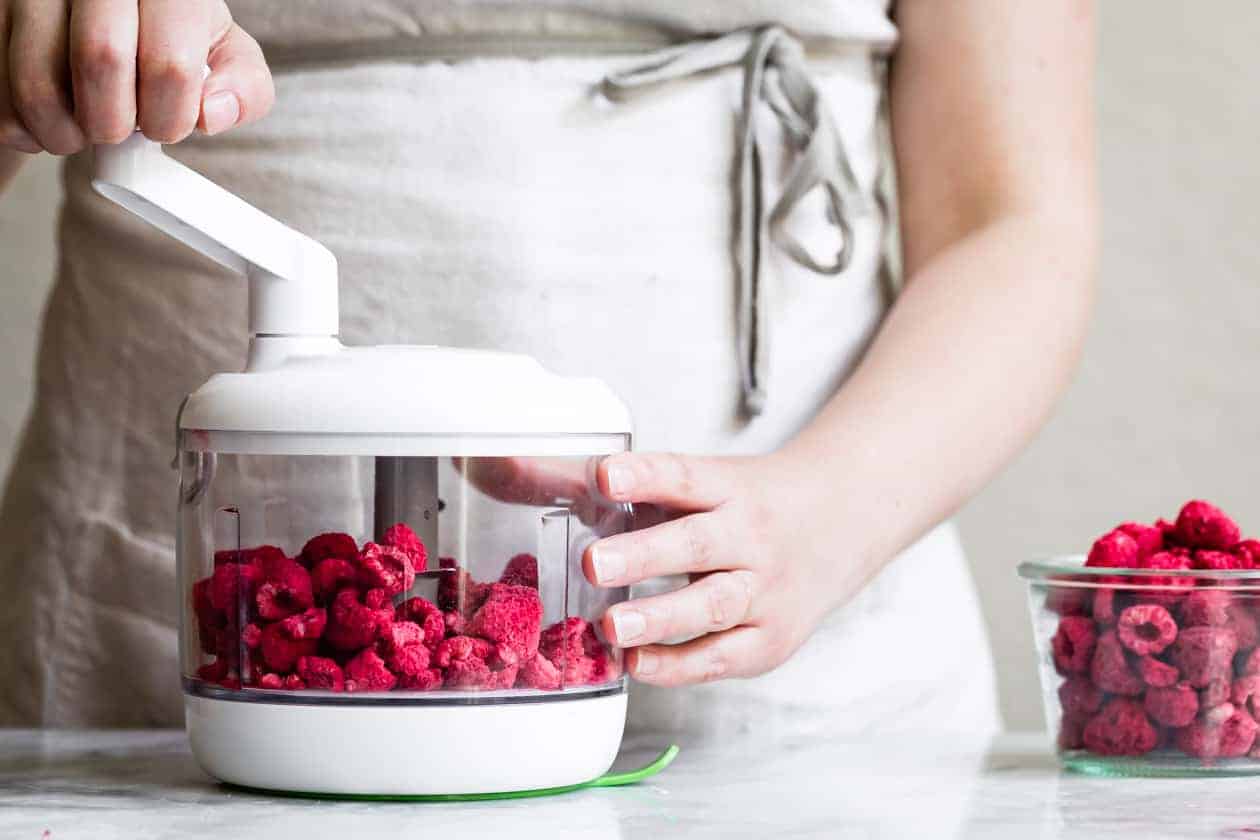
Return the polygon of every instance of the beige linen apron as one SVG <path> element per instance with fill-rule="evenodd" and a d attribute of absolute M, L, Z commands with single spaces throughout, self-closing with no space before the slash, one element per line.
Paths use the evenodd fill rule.
<path fill-rule="evenodd" d="M 630 403 L 640 449 L 733 454 L 772 450 L 807 422 L 850 373 L 888 307 L 882 244 L 887 227 L 875 193 L 881 167 L 882 64 L 897 35 L 880 0 L 673 2 L 654 0 L 511 4 L 412 0 L 247 0 L 230 3 L 238 19 L 264 43 L 277 75 L 278 106 L 263 123 L 211 139 L 191 138 L 171 152 L 207 176 L 331 247 L 341 263 L 342 337 L 349 343 L 415 342 L 501 348 L 530 354 L 560 372 L 601 376 Z M 34 410 L 1 508 L 0 724 L 91 725 L 177 724 L 181 719 L 175 636 L 173 423 L 181 397 L 215 371 L 238 368 L 244 356 L 245 287 L 203 259 L 107 206 L 90 192 L 87 155 L 66 162 L 59 275 L 45 315 Z M 988 645 L 956 532 L 943 525 L 888 567 L 858 598 L 835 613 L 791 661 L 767 676 L 676 691 L 633 687 L 630 726 L 670 730 L 682 739 L 736 735 L 776 738 L 890 729 L 992 730 L 997 722 Z"/>

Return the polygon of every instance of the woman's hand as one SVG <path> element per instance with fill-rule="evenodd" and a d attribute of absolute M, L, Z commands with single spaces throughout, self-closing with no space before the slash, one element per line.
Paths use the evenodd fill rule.
<path fill-rule="evenodd" d="M 804 486 L 799 471 L 782 455 L 731 458 L 629 453 L 604 458 L 596 474 L 600 492 L 614 501 L 646 506 L 660 524 L 599 540 L 587 549 L 583 559 L 585 576 L 599 586 L 624 586 L 662 575 L 689 574 L 692 582 L 681 590 L 615 605 L 602 620 L 607 638 L 628 650 L 627 669 L 639 681 L 670 686 L 761 674 L 781 664 L 805 641 L 829 610 L 855 593 L 873 572 L 873 567 L 840 554 L 840 545 L 818 512 L 825 507 L 826 494 Z"/>
<path fill-rule="evenodd" d="M 139 127 L 148 138 L 165 143 L 179 142 L 197 128 L 210 135 L 259 118 L 269 110 L 274 100 L 273 82 L 258 44 L 233 21 L 224 0 L 0 0 L 0 145 L 28 153 L 73 154 L 94 143 L 118 143 Z M 212 73 L 203 80 L 203 68 L 208 65 Z"/>

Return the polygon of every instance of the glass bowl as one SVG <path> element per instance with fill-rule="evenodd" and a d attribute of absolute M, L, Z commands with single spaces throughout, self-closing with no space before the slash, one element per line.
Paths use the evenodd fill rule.
<path fill-rule="evenodd" d="M 1086 568 L 1083 555 L 1021 563 L 1017 571 L 1027 583 L 1046 722 L 1062 765 L 1072 770 L 1097 775 L 1182 776 L 1260 774 L 1260 570 L 1232 571 Z"/>

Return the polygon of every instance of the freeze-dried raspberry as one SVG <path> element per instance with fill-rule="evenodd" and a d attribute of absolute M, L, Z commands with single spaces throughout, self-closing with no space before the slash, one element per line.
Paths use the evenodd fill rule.
<path fill-rule="evenodd" d="M 348 588 L 340 591 L 336 596 L 329 611 L 328 622 L 324 637 L 333 648 L 344 651 L 355 650 L 369 646 L 392 625 L 394 612 L 383 590 L 370 590 L 361 596 L 353 589 Z"/>
<path fill-rule="evenodd" d="M 1061 707 L 1065 715 L 1089 715 L 1098 711 L 1102 703 L 1102 692 L 1091 683 L 1087 678 L 1080 676 L 1073 676 L 1064 681 L 1059 687 L 1058 692 Z"/>
<path fill-rule="evenodd" d="M 439 559 L 439 568 L 455 571 L 445 573 L 440 576 L 436 595 L 436 604 L 445 612 L 454 610 L 458 611 L 469 620 L 489 594 L 489 585 L 478 582 L 452 558 L 445 557 Z"/>
<path fill-rule="evenodd" d="M 1179 673 L 1175 666 L 1156 659 L 1151 656 L 1141 656 L 1137 662 L 1137 669 L 1140 677 L 1145 684 L 1152 687 L 1168 687 L 1174 685 L 1179 679 Z"/>
<path fill-rule="evenodd" d="M 1146 693 L 1144 700 L 1144 709 L 1151 719 L 1164 726 L 1175 727 L 1185 726 L 1194 720 L 1199 708 L 1199 697 L 1192 687 L 1184 682 L 1170 687 L 1151 688 Z"/>
<path fill-rule="evenodd" d="M 430 667 L 431 661 L 431 651 L 425 644 L 425 633 L 421 626 L 411 621 L 396 621 L 378 644 L 378 648 L 388 667 L 399 679 L 401 687 L 416 690 L 424 690 L 435 687 L 442 682 L 440 672 Z"/>
<path fill-rule="evenodd" d="M 1062 674 L 1083 673 L 1089 669 L 1097 636 L 1093 622 L 1081 616 L 1065 616 L 1060 620 L 1058 629 L 1051 641 L 1054 662 L 1057 670 Z M 584 655 L 584 651 L 578 650 L 575 655 Z M 548 656 L 554 660 L 555 656 Z"/>
<path fill-rule="evenodd" d="M 409 526 L 404 523 L 397 523 L 386 530 L 382 537 L 381 542 L 385 545 L 394 547 L 403 551 L 411 562 L 413 570 L 424 570 L 427 566 L 427 551 L 423 542 Z"/>
<path fill-rule="evenodd" d="M 221 682 L 227 675 L 229 670 L 228 664 L 224 661 L 220 659 L 208 664 L 198 667 L 196 671 L 197 678 L 206 682 L 215 683 Z"/>
<path fill-rule="evenodd" d="M 1234 554 L 1224 551 L 1201 549 L 1193 552 L 1193 565 L 1195 569 L 1214 571 L 1229 571 L 1243 568 L 1241 559 Z"/>
<path fill-rule="evenodd" d="M 443 614 L 435 604 L 422 597 L 417 596 L 400 603 L 395 610 L 395 620 L 400 621 L 411 621 L 423 627 L 424 643 L 431 648 L 435 647 L 446 635 L 446 620 Z"/>
<path fill-rule="evenodd" d="M 1082 738 L 1085 747 L 1097 755 L 1141 755 L 1153 749 L 1157 741 L 1157 734 L 1139 701 L 1126 698 L 1114 698 L 1108 702 L 1101 712 L 1087 723 Z"/>
<path fill-rule="evenodd" d="M 1229 677 L 1233 657 L 1237 650 L 1237 635 L 1230 629 L 1217 627 L 1198 626 L 1182 628 L 1170 650 L 1170 658 L 1180 671 L 1182 678 L 1197 688 L 1207 687 L 1212 680 Z"/>
<path fill-rule="evenodd" d="M 1123 695 L 1139 695 L 1145 687 L 1141 679 L 1130 667 L 1125 657 L 1124 650 L 1114 631 L 1109 630 L 1098 637 L 1091 664 L 1090 673 L 1095 685 L 1106 692 Z"/>
<path fill-rule="evenodd" d="M 493 645 L 485 640 L 467 636 L 456 636 L 447 639 L 440 643 L 434 655 L 434 662 L 443 670 L 445 685 L 450 688 L 477 689 L 483 688 L 492 680 L 490 668 L 486 661 L 492 653 Z"/>
<path fill-rule="evenodd" d="M 1240 661 L 1237 666 L 1237 671 L 1239 675 L 1249 675 L 1260 674 L 1260 648 L 1256 648 L 1244 657 L 1240 657 Z"/>
<path fill-rule="evenodd" d="M 1254 716 L 1260 709 L 1256 709 L 1260 702 L 1260 675 L 1245 675 L 1233 681 L 1230 693 L 1230 699 L 1233 704 L 1246 709 Z"/>
<path fill-rule="evenodd" d="M 255 601 L 260 617 L 270 620 L 278 620 L 311 607 L 314 603 L 310 573 L 295 560 L 280 555 L 268 558 L 258 564 L 261 574 L 261 582 L 257 589 Z"/>
<path fill-rule="evenodd" d="M 260 679 L 258 684 L 261 689 L 280 690 L 284 688 L 284 680 L 281 675 L 274 673 L 264 673 Z"/>
<path fill-rule="evenodd" d="M 1256 739 L 1257 723 L 1245 710 L 1226 705 L 1232 712 L 1219 723 L 1216 715 L 1207 716 L 1178 731 L 1176 744 L 1187 755 L 1204 759 L 1240 757 L 1248 753 Z"/>
<path fill-rule="evenodd" d="M 327 621 L 326 609 L 313 607 L 302 612 L 288 617 L 277 623 L 283 628 L 285 635 L 295 640 L 312 639 L 318 639 L 323 635 Z"/>
<path fill-rule="evenodd" d="M 583 685 L 612 678 L 617 669 L 616 663 L 611 661 L 589 622 L 580 617 L 574 616 L 552 625 L 543 632 L 540 640 L 539 651 L 560 670 L 563 685 Z M 1060 624 L 1067 622 L 1079 628 L 1089 625 L 1088 620 L 1078 617 L 1065 617 Z M 1078 635 L 1073 637 L 1073 644 L 1080 643 L 1088 645 L 1089 641 Z M 1093 638 L 1093 629 L 1090 625 L 1089 632 Z M 1073 653 L 1079 655 L 1074 648 Z"/>
<path fill-rule="evenodd" d="M 1200 716 L 1200 722 L 1212 727 L 1220 726 L 1233 716 L 1236 710 L 1235 706 L 1226 699 L 1214 706 L 1209 707 L 1204 704 L 1203 692 L 1200 692 L 1200 705 L 1203 710 Z"/>
<path fill-rule="evenodd" d="M 1137 545 L 1139 560 L 1154 553 L 1162 551 L 1164 540 L 1163 533 L 1158 527 L 1150 526 L 1134 522 L 1127 522 L 1117 526 L 1114 530 L 1124 533 L 1131 537 Z"/>
<path fill-rule="evenodd" d="M 519 687 L 547 690 L 554 690 L 560 688 L 562 680 L 560 669 L 540 653 L 523 664 L 520 669 L 517 683 Z"/>
<path fill-rule="evenodd" d="M 456 661 L 473 658 L 479 659 L 483 661 L 490 656 L 493 650 L 493 644 L 487 640 L 469 636 L 454 636 L 444 640 L 439 645 L 434 654 L 434 661 L 439 667 L 446 668 Z"/>
<path fill-rule="evenodd" d="M 1061 719 L 1057 743 L 1059 750 L 1064 751 L 1081 749 L 1084 745 L 1083 737 L 1084 729 L 1089 719 L 1082 716 L 1063 715 Z"/>
<path fill-rule="evenodd" d="M 1139 656 L 1159 654 L 1173 642 L 1177 634 L 1177 626 L 1170 613 L 1162 606 L 1150 604 L 1141 604 L 1126 608 L 1121 614 L 1117 623 L 1117 637 L 1124 646 Z"/>
<path fill-rule="evenodd" d="M 516 684 L 520 661 L 519 656 L 513 647 L 503 644 L 496 644 L 492 653 L 487 659 L 486 663 L 490 670 L 490 675 L 483 687 L 492 690 L 512 688 Z"/>
<path fill-rule="evenodd" d="M 258 565 L 265 561 L 272 560 L 278 557 L 285 557 L 283 550 L 273 545 L 263 545 L 252 548 L 220 550 L 214 553 L 214 563 L 216 567 L 229 563 L 236 563 L 244 565 Z"/>
<path fill-rule="evenodd" d="M 1229 592 L 1217 589 L 1198 589 L 1188 594 L 1180 606 L 1180 619 L 1183 627 L 1206 626 L 1224 626 L 1230 621 L 1230 608 L 1233 599 Z"/>
<path fill-rule="evenodd" d="M 284 690 L 304 690 L 307 686 L 300 676 L 296 674 L 289 674 L 284 677 L 283 686 Z"/>
<path fill-rule="evenodd" d="M 411 646 L 397 647 L 392 649 L 386 662 L 387 666 L 394 673 L 399 676 L 416 676 L 429 670 L 430 658 L 430 650 L 422 644 L 409 645 Z"/>
<path fill-rule="evenodd" d="M 456 610 L 452 610 L 443 613 L 443 618 L 447 637 L 453 636 L 465 635 L 468 619 L 460 612 Z"/>
<path fill-rule="evenodd" d="M 239 633 L 240 642 L 250 649 L 255 649 L 259 647 L 261 643 L 262 633 L 262 628 L 258 625 L 254 623 L 248 623 Z"/>
<path fill-rule="evenodd" d="M 469 623 L 468 633 L 513 647 L 521 660 L 529 660 L 537 652 L 541 630 L 542 604 L 537 590 L 524 586 L 496 583 L 491 586 L 488 597 Z"/>
<path fill-rule="evenodd" d="M 429 668 L 413 674 L 404 674 L 399 676 L 398 687 L 406 690 L 417 691 L 428 691 L 437 689 L 442 687 L 444 682 L 442 671 L 436 668 Z"/>
<path fill-rule="evenodd" d="M 1060 586 L 1053 586 L 1048 589 L 1045 598 L 1045 609 L 1063 616 L 1072 615 L 1086 615 L 1090 614 L 1092 603 L 1092 592 L 1082 587 Z"/>
<path fill-rule="evenodd" d="M 359 550 L 355 539 L 348 534 L 336 532 L 330 532 L 315 536 L 306 542 L 297 558 L 307 569 L 313 569 L 323 561 L 330 558 L 337 558 L 352 563 L 357 561 Z"/>
<path fill-rule="evenodd" d="M 284 673 L 292 670 L 300 657 L 315 655 L 318 642 L 316 638 L 294 638 L 290 635 L 292 627 L 286 627 L 286 622 L 277 622 L 267 625 L 262 632 L 260 646 L 263 660 L 268 668 L 275 672 Z"/>
<path fill-rule="evenodd" d="M 1115 623 L 1117 616 L 1116 606 L 1117 596 L 1117 591 L 1108 587 L 1097 591 L 1094 596 L 1092 610 L 1094 621 L 1101 625 L 1110 625 Z"/>
<path fill-rule="evenodd" d="M 1139 569 L 1161 570 L 1165 569 L 1177 572 L 1183 572 L 1191 568 L 1193 559 L 1188 555 L 1173 551 L 1159 551 L 1139 559 Z M 1185 594 L 1176 590 L 1194 586 L 1195 580 L 1192 576 L 1183 574 L 1164 576 L 1148 576 L 1133 582 L 1143 585 L 1169 587 L 1174 590 L 1173 594 Z"/>
<path fill-rule="evenodd" d="M 355 563 L 340 557 L 329 557 L 318 562 L 311 571 L 312 586 L 314 597 L 317 603 L 328 604 L 337 592 L 346 587 L 355 585 L 358 579 L 357 556 L 356 552 Z"/>
<path fill-rule="evenodd" d="M 241 638 L 241 631 L 236 627 L 230 624 L 219 633 L 218 642 L 215 654 L 219 660 L 224 662 L 229 669 L 235 669 L 239 666 L 242 655 L 242 650 L 245 646 Z"/>
<path fill-rule="evenodd" d="M 261 576 L 260 570 L 256 566 L 233 563 L 226 563 L 216 567 L 211 580 L 209 591 L 209 599 L 214 609 L 235 615 L 239 611 L 241 603 L 252 600 L 254 589 Z"/>
<path fill-rule="evenodd" d="M 1227 676 L 1214 679 L 1204 688 L 1200 692 L 1199 697 L 1200 707 L 1204 709 L 1210 709 L 1229 702 L 1232 690 L 1231 683 Z"/>
<path fill-rule="evenodd" d="M 1233 546 L 1230 551 L 1238 560 L 1240 568 L 1248 570 L 1260 568 L 1260 541 L 1253 539 L 1247 539 L 1241 541 Z"/>
<path fill-rule="evenodd" d="M 500 583 L 527 587 L 537 590 L 539 586 L 539 573 L 537 560 L 532 554 L 523 553 L 516 555 L 509 560 L 499 578 Z"/>
<path fill-rule="evenodd" d="M 344 687 L 346 692 L 367 691 L 390 691 L 395 685 L 398 679 L 388 669 L 386 664 L 373 649 L 365 649 L 350 660 L 344 668 L 345 680 Z"/>
<path fill-rule="evenodd" d="M 587 627 L 582 636 L 583 645 L 585 654 L 591 663 L 591 672 L 588 682 L 599 683 L 615 679 L 620 676 L 620 665 L 618 660 L 610 654 L 609 649 L 597 637 L 594 625 L 588 623 Z"/>
<path fill-rule="evenodd" d="M 579 616 L 572 616 L 549 626 L 543 631 L 540 637 L 539 649 L 550 661 L 558 666 L 563 660 L 580 658 L 586 654 L 582 638 L 589 624 L 585 619 Z M 1065 617 L 1060 624 L 1060 631 L 1064 622 L 1073 621 L 1072 639 L 1085 639 L 1083 626 L 1076 622 L 1074 617 Z"/>
<path fill-rule="evenodd" d="M 1106 534 L 1095 541 L 1088 555 L 1086 565 L 1090 567 L 1119 568 L 1137 568 L 1139 551 L 1137 542 L 1129 535 L 1121 531 L 1116 530 Z"/>
<path fill-rule="evenodd" d="M 423 646 L 425 642 L 425 634 L 423 628 L 417 623 L 404 619 L 400 620 L 396 614 L 394 622 L 386 632 L 382 633 L 378 646 L 383 656 L 387 658 L 390 651 L 411 646 Z"/>
<path fill-rule="evenodd" d="M 1179 513 L 1176 523 L 1177 540 L 1180 544 L 1197 549 L 1213 549 L 1226 550 L 1238 542 L 1241 535 L 1238 527 L 1226 514 L 1206 501 L 1194 500 L 1185 504 Z"/>
<path fill-rule="evenodd" d="M 325 657 L 313 656 L 303 656 L 297 661 L 296 670 L 297 676 L 310 688 L 338 692 L 344 690 L 344 676 L 342 668 L 333 660 Z"/>
<path fill-rule="evenodd" d="M 1234 631 L 1238 639 L 1238 651 L 1243 652 L 1255 648 L 1260 641 L 1260 627 L 1255 616 L 1240 603 L 1235 602 L 1228 607 L 1229 618 L 1224 626 Z"/>
<path fill-rule="evenodd" d="M 220 632 L 228 625 L 225 612 L 215 608 L 211 600 L 211 592 L 212 578 L 205 578 L 194 583 L 192 590 L 192 605 L 197 624 L 199 646 L 202 653 L 213 653 L 217 650 Z"/>
<path fill-rule="evenodd" d="M 1176 533 L 1176 523 L 1160 517 L 1153 523 L 1153 527 L 1161 531 L 1165 547 L 1168 548 L 1175 547 L 1180 545 Z"/>
<path fill-rule="evenodd" d="M 406 552 L 397 547 L 367 542 L 359 555 L 359 580 L 362 587 L 381 589 L 391 596 L 396 595 L 408 590 L 415 584 L 415 568 Z"/>

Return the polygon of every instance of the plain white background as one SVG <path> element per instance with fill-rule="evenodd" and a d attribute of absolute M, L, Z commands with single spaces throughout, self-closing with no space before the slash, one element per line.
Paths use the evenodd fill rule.
<path fill-rule="evenodd" d="M 1017 562 L 1036 555 L 1084 550 L 1095 535 L 1123 518 L 1172 516 L 1182 500 L 1197 496 L 1215 500 L 1241 520 L 1245 530 L 1260 535 L 1260 494 L 1256 489 L 1255 444 L 1260 394 L 1254 367 L 1260 359 L 1260 225 L 1260 167 L 1254 160 L 1260 134 L 1260 60 L 1253 33 L 1260 31 L 1260 6 L 1247 0 L 1220 0 L 1210 5 L 1110 0 L 1098 3 L 1100 51 L 1097 98 L 1103 215 L 1103 254 L 1096 316 L 1080 374 L 1056 416 L 1024 456 L 962 512 L 961 519 L 997 657 L 1005 721 L 1013 729 L 1043 726 L 1023 588 L 1013 572 Z M 0 199 L 0 475 L 6 470 L 28 408 L 38 316 L 54 270 L 54 221 L 58 188 L 55 161 L 34 160 Z"/>

